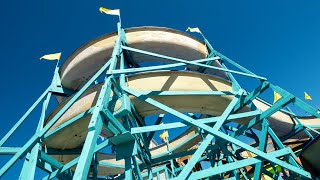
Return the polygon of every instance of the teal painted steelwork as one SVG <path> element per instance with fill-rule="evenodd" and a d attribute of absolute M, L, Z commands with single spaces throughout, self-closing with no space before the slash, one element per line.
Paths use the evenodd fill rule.
<path fill-rule="evenodd" d="M 41 144 L 39 143 L 37 143 L 31 150 L 27 155 L 28 158 L 25 159 L 21 173 L 19 177 L 19 179 L 34 179 L 38 158 L 39 151 L 41 150 Z M 37 133 L 41 130 L 43 129 L 44 122 L 47 108 L 49 103 L 50 99 L 52 93 L 50 91 L 47 95 L 47 98 L 44 100 L 42 110 L 41 115 L 36 132 Z"/>
<path fill-rule="evenodd" d="M 239 161 L 224 165 L 216 166 L 218 167 L 211 168 L 197 172 L 191 174 L 189 178 L 190 179 L 199 179 L 216 175 L 221 173 L 231 171 L 229 170 L 237 169 L 241 167 L 249 166 L 250 165 L 259 163 L 261 161 L 257 158 L 250 158 L 248 159 L 247 159 Z M 281 150 L 270 153 L 271 156 L 276 157 L 282 156 L 288 153 L 286 149 L 282 150 Z"/>
<path fill-rule="evenodd" d="M 137 68 L 127 69 L 110 70 L 106 73 L 109 74 L 115 75 L 118 74 L 128 74 L 141 72 L 145 72 L 159 70 L 163 70 L 178 67 L 186 66 L 188 64 L 184 63 L 172 63 L 174 64 L 162 65 L 146 67 Z M 202 59 L 191 61 L 189 62 L 198 62 L 196 63 L 211 61 L 211 60 L 215 60 L 220 59 L 217 57 L 213 57 L 215 58 L 210 58 Z"/>
<path fill-rule="evenodd" d="M 135 96 L 140 99 L 143 99 L 144 101 L 149 103 L 181 119 L 182 119 L 187 122 L 200 128 L 213 135 L 221 138 L 226 140 L 227 141 L 235 144 L 242 147 L 247 150 L 265 159 L 275 163 L 283 167 L 292 171 L 297 172 L 302 176 L 306 178 L 311 178 L 311 174 L 307 172 L 289 164 L 270 156 L 266 153 L 260 151 L 240 141 L 213 129 L 206 125 L 201 123 L 198 123 L 193 119 L 171 108 L 152 99 L 134 91 L 133 90 L 125 89 L 126 92 Z M 265 117 L 269 117 L 272 113 L 270 113 L 277 110 L 275 110 L 279 105 L 283 105 L 283 102 L 280 102 L 281 100 L 279 100 L 278 106 L 276 106 L 266 113 Z M 256 124 L 256 121 L 252 122 L 251 120 L 248 125 L 251 126 L 251 127 Z M 286 103 L 288 102 L 285 98 L 283 101 Z M 260 117 L 261 118 L 262 114 Z"/>
<path fill-rule="evenodd" d="M 111 86 L 112 84 L 111 79 L 114 77 L 110 76 L 105 78 L 105 82 L 101 89 L 97 102 L 93 110 L 92 114 L 91 119 L 88 126 L 88 132 L 78 163 L 73 180 L 83 180 L 87 178 L 89 172 L 89 168 L 94 154 L 94 150 L 97 145 L 97 140 L 102 128 L 103 124 L 103 118 L 100 113 L 104 108 L 108 107 L 109 99 L 111 91 Z M 118 33 L 118 38 L 115 44 L 115 48 L 114 48 L 110 62 L 109 70 L 114 70 L 118 61 L 118 56 L 120 55 L 120 51 L 119 47 L 121 43 L 120 39 L 122 34 Z M 120 29 L 120 23 L 118 23 L 118 29 Z M 107 109 L 106 112 L 110 112 Z M 117 122 L 118 124 L 118 120 L 114 120 Z M 116 126 L 117 128 L 117 124 L 113 124 Z"/>
<path fill-rule="evenodd" d="M 110 62 L 108 61 L 83 87 L 81 90 L 76 93 L 64 107 L 60 110 L 44 128 L 40 131 L 31 137 L 27 143 L 22 147 L 21 151 L 20 151 L 13 156 L 0 170 L 0 177 L 20 158 L 33 148 L 35 144 L 39 142 L 39 141 L 43 136 L 54 124 L 63 114 L 67 109 L 71 107 L 71 106 L 82 94 L 106 69 L 108 67 L 109 67 Z"/>
<path fill-rule="evenodd" d="M 319 134 L 315 127 L 302 124 L 299 119 L 290 109 L 284 110 L 289 104 L 293 104 L 310 114 L 320 118 L 317 110 L 283 89 L 268 82 L 266 78 L 256 75 L 214 49 L 206 38 L 204 41 L 208 48 L 209 56 L 204 59 L 189 61 L 129 47 L 124 30 L 118 22 L 118 36 L 113 51 L 112 56 L 95 75 L 91 77 L 85 85 L 76 92 L 71 91 L 63 87 L 59 75 L 59 67 L 56 68 L 51 84 L 39 98 L 0 141 L 0 155 L 14 155 L 0 170 L 0 177 L 20 158 L 25 157 L 25 162 L 20 175 L 20 179 L 32 179 L 37 166 L 49 173 L 44 179 L 52 179 L 56 178 L 65 179 L 99 179 L 99 167 L 106 167 L 121 168 L 125 171 L 116 178 L 119 179 L 142 179 L 146 177 L 151 179 L 155 176 L 160 179 L 160 171 L 164 173 L 167 179 L 206 179 L 210 178 L 251 179 L 250 174 L 245 167 L 255 167 L 253 179 L 260 179 L 263 173 L 273 178 L 281 178 L 278 171 L 274 168 L 277 173 L 273 174 L 266 171 L 266 164 L 269 163 L 271 167 L 280 166 L 285 177 L 292 178 L 299 177 L 310 179 L 311 175 L 296 162 L 296 156 L 291 149 L 284 146 L 283 141 L 303 131 L 312 138 L 312 134 L 307 130 Z M 197 71 L 202 73 L 207 69 L 211 69 L 225 72 L 232 85 L 232 92 L 220 91 L 139 91 L 128 88 L 125 77 L 136 73 L 161 70 L 187 66 L 188 65 L 198 66 Z M 166 96 L 190 96 L 188 95 L 205 96 L 227 96 L 233 98 L 222 114 L 213 116 L 201 115 L 199 119 L 192 111 L 187 115 L 155 100 L 155 97 Z M 72 154 L 76 157 L 66 164 L 62 164 L 49 155 L 50 150 L 42 147 L 42 141 L 69 127 L 87 115 L 91 115 L 86 138 L 83 147 L 73 151 L 50 151 L 55 154 L 64 155 Z M 105 78 L 95 106 L 84 112 L 77 115 L 53 130 L 48 131 L 59 119 L 93 83 L 98 82 L 98 78 Z M 47 99 L 43 103 L 39 124 L 36 132 L 23 147 L 12 148 L 3 146 L 7 140 L 47 95 Z M 173 147 L 167 142 L 167 151 L 152 155 L 148 147 L 156 131 L 187 127 L 196 129 L 196 133 Z M 130 100 L 132 96 L 152 105 L 182 120 L 182 122 L 176 122 L 160 124 L 165 115 L 159 115 L 154 125 L 146 125 L 145 119 L 141 117 Z M 268 124 L 268 117 L 279 111 L 289 114 L 298 124 L 284 137 L 279 138 Z M 48 106 L 51 94 L 67 96 L 74 94 L 61 110 L 44 126 L 45 113 Z M 173 61 L 172 64 L 141 67 L 134 60 L 129 52 L 138 53 Z M 124 160 L 124 165 L 109 163 L 98 159 L 98 151 L 110 145 L 114 146 L 117 160 Z M 260 83 L 253 91 L 248 92 L 243 89 L 235 78 L 234 74 L 257 79 Z M 281 94 L 282 98 L 273 104 L 265 102 L 258 97 L 269 88 Z M 96 142 L 103 127 L 114 135 L 101 143 Z M 211 167 L 193 172 L 195 165 L 204 160 L 210 160 Z M 190 150 L 180 149 L 196 139 L 202 139 L 197 149 Z M 184 166 L 176 167 L 175 158 L 193 155 Z M 253 104 L 254 99 L 271 106 L 266 110 L 262 112 Z M 231 119 L 235 122 L 244 118 L 252 120 L 244 124 L 230 125 Z M 248 144 L 238 139 L 242 135 L 254 140 L 254 144 Z M 269 139 L 273 142 L 276 150 L 272 152 L 268 152 L 267 146 Z M 121 101 L 122 106 L 119 111 L 114 112 L 113 107 L 116 101 Z M 261 132 L 259 136 L 251 129 L 256 126 L 261 127 Z M 255 157 L 243 157 L 244 152 L 250 152 L 256 155 Z M 227 64 L 239 69 L 238 71 L 228 69 Z M 221 67 L 212 66 L 213 61 L 219 62 Z M 242 112 L 244 107 L 249 107 L 252 111 Z M 284 170 L 290 171 L 288 176 Z M 76 171 L 71 169 L 76 166 Z"/>

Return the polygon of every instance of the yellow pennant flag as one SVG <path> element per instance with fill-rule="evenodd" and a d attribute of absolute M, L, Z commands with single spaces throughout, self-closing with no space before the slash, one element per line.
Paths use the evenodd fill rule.
<path fill-rule="evenodd" d="M 304 98 L 307 100 L 312 100 L 311 96 L 309 96 L 305 91 L 304 94 Z"/>
<path fill-rule="evenodd" d="M 61 55 L 61 51 L 60 53 L 50 54 L 45 55 L 40 58 L 40 60 L 44 59 L 49 60 L 60 60 Z"/>
<path fill-rule="evenodd" d="M 279 100 L 282 96 L 276 92 L 274 90 L 274 103 Z"/>
<path fill-rule="evenodd" d="M 185 30 L 187 31 L 194 32 L 201 33 L 200 29 L 197 27 L 193 28 L 189 27 Z"/>
<path fill-rule="evenodd" d="M 111 15 L 115 15 L 120 16 L 120 10 L 119 9 L 115 9 L 113 10 L 102 7 L 100 7 L 99 10 L 101 13 L 105 13 Z"/>
<path fill-rule="evenodd" d="M 165 142 L 166 144 L 167 140 L 168 136 L 169 138 L 168 131 L 164 131 L 161 135 L 160 133 L 160 137 L 164 144 Z"/>

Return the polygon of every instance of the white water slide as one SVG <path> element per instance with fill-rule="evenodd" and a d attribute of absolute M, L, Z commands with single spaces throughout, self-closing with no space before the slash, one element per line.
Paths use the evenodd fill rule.
<path fill-rule="evenodd" d="M 206 69 L 204 73 L 190 72 L 198 68 L 195 66 L 188 66 L 189 71 L 167 71 L 147 72 L 128 76 L 126 84 L 131 90 L 148 91 L 227 91 L 232 92 L 231 83 L 224 72 L 210 69 Z M 126 29 L 126 36 L 130 47 L 187 60 L 193 60 L 206 58 L 208 54 L 207 49 L 204 43 L 182 32 L 166 28 L 150 27 L 143 27 L 139 28 Z M 84 45 L 75 51 L 66 61 L 63 65 L 60 74 L 63 86 L 70 89 L 77 90 L 99 69 L 103 66 L 110 57 L 118 34 L 114 33 L 96 39 Z M 165 96 L 154 97 L 156 100 L 172 108 L 181 112 L 190 112 L 216 116 L 221 115 L 233 98 L 233 95 L 220 96 L 202 95 L 193 95 L 183 96 L 175 95 Z M 45 143 L 47 147 L 64 150 L 77 148 L 83 144 L 86 137 L 88 124 L 91 116 L 89 114 L 71 125 L 46 139 Z M 60 118 L 51 130 L 55 128 L 79 114 L 88 110 L 95 105 L 102 84 L 98 84 L 88 89 Z M 281 137 L 289 133 L 292 129 L 296 122 L 290 115 L 284 112 L 278 111 L 269 118 L 270 125 L 277 135 Z M 174 139 L 170 141 L 170 147 L 176 152 L 184 151 L 195 145 L 201 140 L 199 136 L 196 128 L 191 128 L 186 131 Z M 111 166 L 104 165 L 99 167 L 99 175 L 112 175 L 119 174 L 124 172 L 124 160 L 115 160 L 115 155 L 99 153 L 98 160 L 113 165 Z M 132 96 L 129 96 L 137 111 L 142 118 L 151 115 L 164 113 L 165 112 L 145 102 L 143 102 Z M 150 63 L 168 63 L 171 61 L 136 53 L 132 53 L 132 58 L 137 64 Z M 168 154 L 166 145 L 160 145 L 149 150 L 154 158 Z M 299 120 L 306 125 L 315 125 L 320 126 L 320 119 L 312 117 L 304 117 Z M 58 96 L 59 106 L 47 117 L 46 124 L 57 113 L 70 98 L 65 100 Z M 59 161 L 65 163 L 70 161 L 77 156 L 74 155 L 55 155 L 54 157 Z M 262 112 L 268 109 L 268 105 L 255 99 L 254 103 Z M 251 118 L 244 118 L 230 120 L 241 124 L 247 123 Z M 113 133 L 103 130 L 101 135 L 110 137 Z M 114 110 L 116 111 L 121 108 L 121 103 L 116 103 Z M 301 133 L 293 138 L 304 138 L 305 134 Z M 246 108 L 238 113 L 249 112 L 250 108 Z M 213 62 L 214 66 L 221 67 L 218 62 Z"/>

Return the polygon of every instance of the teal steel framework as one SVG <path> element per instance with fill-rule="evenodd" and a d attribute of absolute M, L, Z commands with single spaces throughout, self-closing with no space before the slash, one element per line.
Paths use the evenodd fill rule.
<path fill-rule="evenodd" d="M 57 66 L 52 82 L 39 98 L 12 128 L 0 141 L 0 155 L 12 155 L 11 159 L 0 169 L 0 178 L 22 157 L 24 162 L 20 175 L 20 179 L 34 179 L 36 167 L 41 168 L 49 174 L 42 179 L 102 179 L 98 174 L 98 165 L 104 165 L 125 168 L 124 173 L 116 177 L 112 176 L 103 177 L 109 179 L 151 179 L 155 177 L 160 178 L 160 172 L 164 173 L 166 179 L 252 179 L 261 179 L 262 174 L 277 179 L 287 178 L 292 179 L 299 177 L 303 179 L 311 179 L 312 175 L 296 162 L 297 155 L 289 148 L 284 146 L 283 142 L 303 130 L 312 140 L 319 132 L 314 129 L 320 127 L 310 127 L 301 123 L 296 115 L 290 109 L 284 110 L 289 104 L 293 104 L 313 116 L 320 117 L 316 109 L 312 107 L 290 93 L 268 82 L 266 78 L 256 75 L 214 49 L 206 39 L 204 39 L 210 55 L 204 59 L 189 61 L 184 60 L 133 48 L 128 46 L 125 31 L 118 22 L 118 35 L 111 58 L 78 92 L 71 92 L 62 86 L 59 75 L 59 70 Z M 197 71 L 202 72 L 208 68 L 225 72 L 232 83 L 232 92 L 212 91 L 201 92 L 195 91 L 157 91 L 146 92 L 132 90 L 126 86 L 126 75 L 135 73 L 183 67 L 187 65 L 194 65 L 199 67 Z M 213 117 L 201 117 L 195 121 L 196 117 L 183 113 L 155 100 L 156 96 L 180 95 L 182 96 L 190 94 L 220 96 L 232 95 L 234 97 L 221 116 Z M 52 157 L 47 149 L 41 145 L 44 140 L 74 123 L 87 114 L 92 114 L 88 128 L 88 132 L 83 147 L 76 150 L 50 152 L 54 154 L 79 154 L 76 158 L 64 165 Z M 198 127 L 202 139 L 197 149 L 174 153 L 174 149 L 169 149 L 170 153 L 166 155 L 151 156 L 148 146 L 155 132 L 169 129 L 185 127 L 186 126 Z M 53 130 L 48 131 L 82 94 L 100 77 L 104 77 L 104 83 L 100 92 L 96 105 L 87 111 L 80 114 Z M 35 134 L 21 147 L 5 147 L 4 144 L 8 139 L 29 115 L 42 101 L 42 109 L 40 118 Z M 138 114 L 129 99 L 130 94 L 184 121 L 164 124 L 160 124 L 163 116 L 160 114 L 156 124 L 148 126 Z M 278 137 L 268 123 L 268 118 L 277 111 L 284 111 L 289 114 L 298 122 L 289 134 L 283 137 Z M 74 94 L 70 100 L 52 119 L 48 124 L 44 125 L 48 105 L 52 95 L 67 95 Z M 131 52 L 139 53 L 170 60 L 173 64 L 140 67 L 127 55 Z M 263 112 L 256 108 L 252 102 L 255 98 L 260 101 L 259 96 L 268 89 L 272 89 L 283 97 L 275 103 L 270 104 L 270 108 Z M 102 163 L 96 157 L 96 153 L 107 146 L 114 146 L 116 150 L 116 157 L 125 161 L 125 166 Z M 235 74 L 255 79 L 260 83 L 252 92 L 248 92 L 241 87 L 234 77 Z M 115 135 L 99 144 L 96 142 L 103 127 Z M 116 99 L 121 100 L 123 105 L 121 111 L 115 114 L 110 106 L 110 101 Z M 234 126 L 230 124 L 230 120 L 245 117 L 253 117 L 247 124 Z M 172 160 L 192 154 L 191 159 L 183 166 L 179 167 L 174 164 Z M 207 160 L 211 163 L 209 168 L 201 170 L 193 170 L 194 166 L 203 160 Z M 273 142 L 275 150 L 268 153 L 266 147 L 269 140 Z M 253 144 L 247 144 L 238 136 L 245 136 L 255 141 Z M 258 137 L 253 130 L 253 126 L 261 126 L 261 132 Z M 256 156 L 248 158 L 243 157 L 242 152 L 250 152 Z M 251 111 L 243 113 L 238 112 L 245 106 L 250 107 Z M 211 66 L 212 61 L 219 61 L 222 67 Z M 228 69 L 226 63 L 239 69 L 238 71 Z M 246 167 L 254 168 L 253 177 Z M 276 173 L 270 173 L 266 167 L 272 167 Z M 126 68 L 125 63 L 132 64 L 133 68 Z M 109 97 L 112 90 L 115 97 Z M 184 142 L 190 141 L 194 136 Z M 121 124 L 117 119 L 122 119 Z M 76 165 L 76 170 L 72 169 Z"/>

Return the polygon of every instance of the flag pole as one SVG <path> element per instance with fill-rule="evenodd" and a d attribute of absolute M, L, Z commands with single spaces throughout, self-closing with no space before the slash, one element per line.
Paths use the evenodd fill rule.
<path fill-rule="evenodd" d="M 165 137 L 166 141 L 167 149 L 170 156 L 172 153 L 169 142 L 169 138 L 167 137 Z M 175 171 L 174 162 L 173 164 L 173 159 L 171 159 L 170 162 L 171 169 L 173 174 L 176 175 Z"/>
<path fill-rule="evenodd" d="M 205 39 L 206 39 L 204 35 L 203 35 L 201 31 L 200 32 L 201 36 Z"/>
<path fill-rule="evenodd" d="M 318 111 L 319 114 L 320 108 L 313 100 L 310 95 L 308 95 L 305 91 L 304 93 L 304 99 L 306 100 L 310 100 L 313 104 L 314 105 L 315 105 Z"/>
<path fill-rule="evenodd" d="M 121 18 L 120 13 L 121 15 L 120 10 L 119 8 L 119 21 L 121 26 Z"/>
<path fill-rule="evenodd" d="M 57 60 L 57 61 L 54 71 L 54 77 L 56 73 L 56 72 L 59 68 L 58 67 L 61 56 L 61 52 L 53 54 L 48 54 L 41 57 L 40 56 L 40 60 L 44 59 L 47 60 Z"/>
<path fill-rule="evenodd" d="M 58 59 L 56 64 L 55 69 L 58 67 L 60 59 Z"/>

